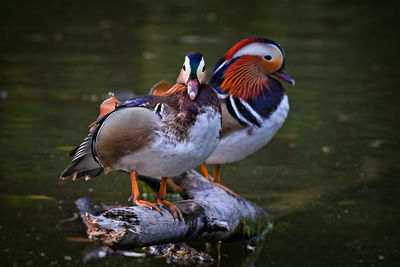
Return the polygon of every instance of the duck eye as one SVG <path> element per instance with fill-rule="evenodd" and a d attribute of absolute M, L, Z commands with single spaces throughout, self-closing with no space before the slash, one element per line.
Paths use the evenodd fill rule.
<path fill-rule="evenodd" d="M 203 66 L 202 71 L 203 73 L 205 70 L 205 66 Z"/>
<path fill-rule="evenodd" d="M 267 55 L 263 57 L 265 58 L 264 59 L 268 61 L 272 60 L 272 56 L 268 55 Z"/>

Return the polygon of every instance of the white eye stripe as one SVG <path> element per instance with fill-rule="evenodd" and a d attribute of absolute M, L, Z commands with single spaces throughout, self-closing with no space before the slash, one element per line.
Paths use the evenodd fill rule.
<path fill-rule="evenodd" d="M 238 50 L 233 57 L 234 58 L 240 57 L 244 55 L 257 55 L 262 57 L 265 62 L 271 62 L 275 65 L 272 69 L 268 69 L 268 71 L 273 72 L 280 68 L 283 64 L 284 56 L 280 48 L 273 44 L 256 43 L 252 43 Z"/>
<path fill-rule="evenodd" d="M 190 60 L 186 55 L 184 65 L 185 67 L 185 71 L 188 73 L 192 72 L 191 71 L 190 64 Z"/>
<path fill-rule="evenodd" d="M 233 58 L 239 57 L 245 55 L 259 55 L 263 57 L 268 54 L 269 55 L 274 56 L 280 55 L 280 57 L 283 57 L 281 50 L 276 46 L 272 44 L 254 43 L 252 43 L 240 49 L 234 54 Z"/>
<path fill-rule="evenodd" d="M 205 61 L 203 57 L 202 58 L 197 69 L 197 75 L 199 78 L 202 77 L 203 71 L 204 66 L 205 68 Z"/>
<path fill-rule="evenodd" d="M 185 73 L 183 77 L 184 77 L 184 80 L 186 84 L 189 78 L 189 75 L 191 71 L 190 63 L 190 59 L 186 56 L 185 55 L 185 60 L 184 64 L 185 68 L 184 71 Z"/>

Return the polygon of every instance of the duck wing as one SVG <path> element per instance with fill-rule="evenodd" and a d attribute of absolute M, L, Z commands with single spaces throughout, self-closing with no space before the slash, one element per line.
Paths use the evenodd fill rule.
<path fill-rule="evenodd" d="M 64 180 L 72 176 L 74 180 L 84 177 L 90 178 L 97 176 L 103 172 L 104 168 L 99 162 L 93 146 L 98 138 L 99 131 L 110 116 L 117 117 L 124 113 L 113 115 L 113 114 L 118 113 L 122 110 L 140 107 L 155 113 L 161 118 L 165 104 L 171 107 L 175 107 L 179 104 L 176 99 L 170 97 L 158 96 L 139 96 L 126 101 L 116 106 L 115 110 L 97 119 L 93 125 L 88 136 L 83 141 L 79 146 L 72 150 L 69 155 L 74 157 L 69 165 L 61 174 L 60 178 Z M 144 139 L 141 137 L 148 135 L 148 130 L 152 127 L 150 122 L 146 123 L 146 119 L 140 119 L 144 117 L 138 113 L 142 113 L 143 109 L 137 112 L 133 112 L 133 120 L 126 123 L 128 125 L 136 125 L 136 128 L 139 129 L 133 137 L 138 139 Z M 137 147 L 144 142 L 143 141 L 135 142 Z M 121 143 L 119 140 L 114 138 L 114 142 Z M 111 152 L 117 149 L 116 146 L 114 149 L 110 148 Z M 119 118 L 123 121 L 125 118 Z"/>

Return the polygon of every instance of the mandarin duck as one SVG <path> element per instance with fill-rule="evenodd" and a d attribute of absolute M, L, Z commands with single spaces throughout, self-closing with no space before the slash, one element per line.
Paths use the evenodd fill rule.
<path fill-rule="evenodd" d="M 220 138 L 221 124 L 221 107 L 216 93 L 206 82 L 205 60 L 200 53 L 188 53 L 175 85 L 161 95 L 148 95 L 133 98 L 122 103 L 112 97 L 102 106 L 99 118 L 92 124 L 90 133 L 79 147 L 72 151 L 73 157 L 72 162 L 61 175 L 61 180 L 72 176 L 74 180 L 84 177 L 89 178 L 118 169 L 130 173 L 132 188 L 131 200 L 137 205 L 154 209 L 163 214 L 160 207 L 164 205 L 168 207 L 175 218 L 183 219 L 179 209 L 165 199 L 166 193 L 167 177 L 177 176 L 205 161 L 217 147 Z M 161 183 L 159 191 L 156 196 L 157 204 L 141 200 L 137 182 L 138 174 L 149 176 L 161 176 Z"/>
<path fill-rule="evenodd" d="M 282 85 L 274 76 L 278 77 L 294 86 L 295 82 L 287 73 L 284 68 L 285 56 L 283 49 L 279 44 L 271 40 L 262 38 L 249 38 L 241 41 L 231 48 L 217 63 L 210 78 L 209 83 L 218 94 L 221 102 L 222 112 L 222 135 L 221 140 L 217 148 L 205 162 L 207 164 L 214 164 L 214 182 L 220 185 L 220 165 L 239 161 L 252 154 L 268 143 L 285 121 L 289 110 L 288 98 Z M 209 175 L 204 162 L 200 167 L 204 176 L 209 180 Z"/>

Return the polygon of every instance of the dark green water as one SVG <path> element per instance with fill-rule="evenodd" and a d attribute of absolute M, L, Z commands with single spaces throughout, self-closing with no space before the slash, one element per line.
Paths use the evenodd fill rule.
<path fill-rule="evenodd" d="M 75 213 L 73 201 L 86 194 L 96 201 L 127 203 L 130 187 L 128 176 L 122 173 L 113 173 L 88 182 L 58 181 L 59 174 L 69 162 L 65 153 L 87 135 L 87 126 L 97 115 L 101 96 L 109 91 L 131 91 L 144 95 L 154 83 L 162 79 L 174 82 L 185 54 L 194 50 L 201 51 L 206 57 L 209 72 L 221 54 L 242 38 L 257 36 L 274 39 L 284 47 L 287 56 L 286 69 L 296 81 L 296 88 L 286 86 L 291 104 L 291 110 L 287 121 L 274 139 L 257 153 L 239 163 L 222 166 L 222 182 L 234 190 L 274 214 L 275 229 L 253 254 L 245 250 L 245 244 L 239 242 L 223 244 L 221 266 L 399 266 L 400 223 L 399 106 L 399 53 L 396 10 L 390 2 L 346 1 L 254 1 L 241 1 L 123 1 L 50 1 L 46 4 L 35 1 L 10 1 L 0 4 L 0 87 L 0 254 L 1 266 L 82 266 L 81 254 L 88 244 L 69 242 L 68 237 L 86 236 L 81 221 L 65 221 Z M 89 266 L 129 266 L 134 265 L 159 266 L 166 265 L 163 259 L 136 259 L 115 256 L 85 264 Z"/>

